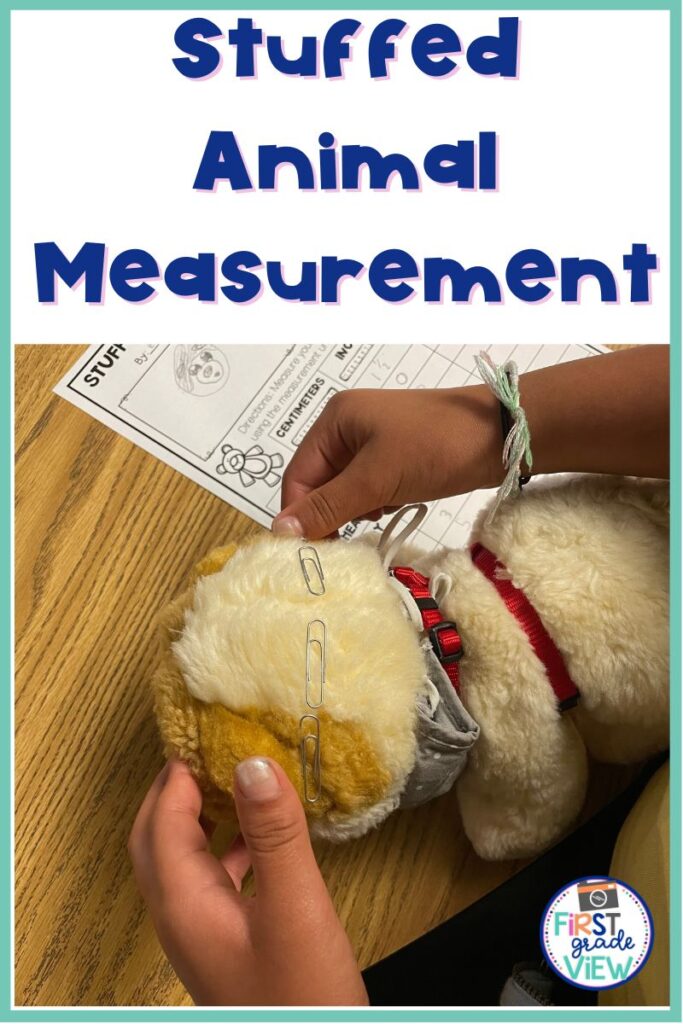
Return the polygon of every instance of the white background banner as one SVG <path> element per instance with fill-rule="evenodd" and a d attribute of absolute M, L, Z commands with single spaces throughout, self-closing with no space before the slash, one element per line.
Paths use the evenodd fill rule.
<path fill-rule="evenodd" d="M 668 12 L 662 11 L 605 11 L 501 12 L 521 19 L 518 78 L 482 77 L 460 57 L 456 75 L 430 78 L 410 58 L 413 37 L 422 26 L 442 22 L 457 31 L 464 49 L 477 37 L 498 32 L 498 11 L 248 11 L 15 11 L 12 15 L 12 297 L 14 342 L 184 343 L 261 342 L 497 343 L 668 342 L 669 216 Z M 422 269 L 425 257 L 443 257 L 490 268 L 500 282 L 504 302 L 487 304 L 479 287 L 468 302 L 452 303 L 448 284 L 442 304 L 424 302 L 424 281 L 415 280 L 412 300 L 398 305 L 381 300 L 370 288 L 368 274 L 342 282 L 338 304 L 287 302 L 273 294 L 266 281 L 259 299 L 240 306 L 221 295 L 220 262 L 234 250 L 252 250 L 263 261 L 281 261 L 286 281 L 299 281 L 302 262 L 335 255 L 368 264 L 388 247 L 404 249 Z M 192 189 L 210 131 L 233 131 L 256 185 L 259 145 L 298 146 L 317 166 L 319 134 L 330 131 L 341 145 L 367 145 L 411 158 L 421 177 L 420 191 L 404 191 L 395 177 L 388 191 L 373 191 L 365 173 L 359 191 L 299 191 L 292 167 L 280 169 L 278 191 L 234 192 L 226 181 L 211 192 Z M 149 251 L 163 271 L 152 301 L 127 302 L 106 283 L 102 304 L 87 304 L 83 284 L 72 289 L 59 280 L 56 304 L 38 302 L 34 243 L 54 241 L 71 260 L 86 241 L 107 245 L 107 267 L 125 249 Z M 285 55 L 300 55 L 302 36 L 323 36 L 340 17 L 356 17 L 361 23 L 342 80 L 286 77 L 271 66 L 265 47 L 257 48 L 258 77 L 239 80 L 227 34 L 240 17 L 251 17 L 266 35 L 283 35 Z M 619 283 L 619 303 L 601 303 L 597 281 L 585 279 L 578 303 L 561 302 L 559 280 L 548 282 L 553 294 L 541 304 L 523 302 L 506 288 L 505 267 L 516 251 L 534 247 L 547 253 L 559 270 L 562 257 L 592 258 L 607 263 Z M 434 184 L 422 170 L 425 153 L 438 144 L 478 139 L 480 131 L 498 135 L 498 191 Z M 226 37 L 215 41 L 224 63 L 213 77 L 192 81 L 176 70 L 174 32 L 185 19 L 201 15 L 217 23 Z M 215 252 L 219 287 L 214 303 L 179 297 L 164 287 L 163 270 L 172 259 Z M 368 69 L 368 43 L 373 27 L 390 16 L 408 22 L 386 80 L 371 80 Z M 651 303 L 632 303 L 622 259 L 634 243 L 646 243 L 659 258 L 659 271 L 650 274 Z"/>

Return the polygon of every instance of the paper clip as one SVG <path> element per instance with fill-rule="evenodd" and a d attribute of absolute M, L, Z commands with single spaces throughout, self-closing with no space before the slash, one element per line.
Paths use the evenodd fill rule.
<path fill-rule="evenodd" d="M 320 722 L 316 715 L 306 714 L 300 720 L 300 727 L 302 734 L 300 748 L 304 798 L 306 803 L 315 803 L 321 795 L 320 731 Z M 309 761 L 309 751 L 311 755 Z"/>
<path fill-rule="evenodd" d="M 299 561 L 306 585 L 310 593 L 314 596 L 322 596 L 326 591 L 324 579 L 324 574 L 317 551 L 312 545 L 299 547 Z M 313 576 L 309 570 L 308 565 L 313 567 Z"/>
<path fill-rule="evenodd" d="M 321 707 L 324 700 L 326 665 L 326 624 L 320 619 L 313 619 L 308 623 L 306 637 L 305 694 L 306 703 L 312 710 Z M 301 739 L 300 746 L 304 802 L 310 804 L 315 803 L 321 795 L 321 772 L 320 721 L 316 714 L 306 714 L 300 720 Z M 323 596 L 326 591 L 323 569 L 316 548 L 310 544 L 300 547 L 298 553 L 301 570 L 309 593 L 314 596 Z"/>
<path fill-rule="evenodd" d="M 314 709 L 319 707 L 323 704 L 324 698 L 326 663 L 326 627 L 324 622 L 318 618 L 308 623 L 306 641 L 306 702 L 310 708 Z"/>

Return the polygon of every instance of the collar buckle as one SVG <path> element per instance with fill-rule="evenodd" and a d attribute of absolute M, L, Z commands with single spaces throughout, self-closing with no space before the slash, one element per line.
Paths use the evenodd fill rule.
<path fill-rule="evenodd" d="M 444 665 L 456 663 L 460 661 L 464 655 L 462 642 L 455 623 L 448 620 L 444 620 L 427 629 L 427 634 L 434 652 L 438 660 Z M 453 631 L 458 639 L 458 649 L 449 653 L 443 649 L 440 634 L 447 631 Z"/>

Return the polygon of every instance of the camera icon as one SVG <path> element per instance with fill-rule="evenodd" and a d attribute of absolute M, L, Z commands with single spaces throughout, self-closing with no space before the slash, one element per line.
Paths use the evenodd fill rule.
<path fill-rule="evenodd" d="M 579 907 L 581 911 L 594 911 L 617 908 L 619 904 L 616 883 L 606 881 L 581 885 L 577 885 Z"/>

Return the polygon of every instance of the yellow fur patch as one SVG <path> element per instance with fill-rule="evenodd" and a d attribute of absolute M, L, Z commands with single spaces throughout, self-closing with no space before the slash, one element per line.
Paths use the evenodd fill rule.
<path fill-rule="evenodd" d="M 172 654 L 171 645 L 182 629 L 185 611 L 192 603 L 191 587 L 163 610 L 159 617 L 160 654 L 158 667 L 152 681 L 155 714 L 164 745 L 164 751 L 167 758 L 176 757 L 187 763 L 202 789 L 204 796 L 204 812 L 213 819 L 232 818 L 232 802 L 211 781 L 205 767 L 203 753 L 201 749 L 197 712 L 201 703 L 188 693 L 181 673 Z"/>
<path fill-rule="evenodd" d="M 197 565 L 192 574 L 192 582 L 195 582 L 198 578 L 212 575 L 220 571 L 235 553 L 238 547 L 233 543 L 217 548 L 208 553 Z"/>
<path fill-rule="evenodd" d="M 303 801 L 303 785 L 300 757 L 300 721 L 283 712 L 248 709 L 236 713 L 219 704 L 207 704 L 198 707 L 199 734 L 206 769 L 211 780 L 222 792 L 233 795 L 233 771 L 240 761 L 257 753 L 272 758 L 283 767 Z M 380 768 L 376 756 L 360 728 L 353 723 L 335 720 L 319 708 L 321 744 L 321 793 L 317 802 L 305 805 L 307 812 L 314 818 L 333 811 L 350 814 L 375 804 L 385 793 L 390 780 L 388 773 Z"/>

